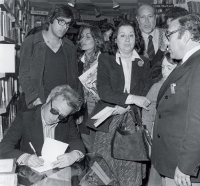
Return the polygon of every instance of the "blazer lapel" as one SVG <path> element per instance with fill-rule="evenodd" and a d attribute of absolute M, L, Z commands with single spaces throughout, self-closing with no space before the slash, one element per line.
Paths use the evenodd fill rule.
<path fill-rule="evenodd" d="M 137 64 L 141 64 L 139 63 L 142 62 L 144 63 L 141 59 L 137 58 L 136 57 L 135 61 L 132 62 L 132 70 L 131 75 L 132 73 L 131 78 L 131 82 L 130 93 L 133 88 L 134 90 L 134 88 L 137 84 L 141 77 L 142 73 L 144 69 L 144 65 L 141 66 Z"/>
<path fill-rule="evenodd" d="M 157 100 L 157 104 L 159 104 L 159 102 L 167 90 L 169 87 L 170 89 L 170 85 L 175 82 L 183 76 L 191 67 L 191 66 L 186 63 L 190 63 L 188 62 L 190 61 L 186 62 L 182 65 L 176 67 L 173 71 L 168 77 L 164 83 L 163 84 L 159 92 Z"/>

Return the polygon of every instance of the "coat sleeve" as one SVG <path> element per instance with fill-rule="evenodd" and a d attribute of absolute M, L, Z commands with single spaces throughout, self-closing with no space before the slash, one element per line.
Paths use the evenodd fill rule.
<path fill-rule="evenodd" d="M 21 139 L 23 134 L 23 128 L 24 128 L 22 123 L 23 123 L 22 119 L 22 115 L 20 114 L 18 114 L 14 121 L 11 125 L 11 126 L 5 135 L 0 143 L 0 158 L 14 158 L 18 159 L 24 152 L 23 152 L 16 148 L 16 147 Z"/>
<path fill-rule="evenodd" d="M 178 165 L 180 171 L 188 175 L 195 176 L 197 176 L 199 170 L 200 162 L 200 101 L 199 97 L 200 87 L 200 75 L 199 77 L 200 71 L 200 66 L 198 62 L 198 65 L 192 68 L 196 68 L 195 69 L 192 74 L 189 89 L 188 105 L 186 119 L 186 125 L 184 138 L 182 141 L 179 158 Z"/>
<path fill-rule="evenodd" d="M 34 78 L 32 77 L 31 70 L 31 64 L 33 49 L 33 35 L 29 36 L 29 38 L 28 36 L 22 44 L 20 51 L 20 57 L 19 76 L 19 81 L 23 91 L 25 94 L 26 102 L 28 106 L 31 102 L 32 102 L 39 97 L 39 94 L 34 82 Z"/>
<path fill-rule="evenodd" d="M 97 74 L 97 85 L 98 93 L 101 99 L 105 102 L 117 105 L 124 107 L 126 107 L 125 102 L 127 98 L 128 95 L 129 94 L 114 90 L 114 88 L 112 88 L 111 77 L 112 79 L 111 74 L 110 72 L 114 70 L 114 68 L 113 70 L 110 63 L 113 62 L 110 60 L 114 60 L 108 55 L 106 54 L 102 54 L 99 56 L 99 60 Z"/>

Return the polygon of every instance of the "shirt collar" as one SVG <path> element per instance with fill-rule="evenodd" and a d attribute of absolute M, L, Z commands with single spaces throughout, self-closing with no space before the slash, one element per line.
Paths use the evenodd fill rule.
<path fill-rule="evenodd" d="M 184 56 L 182 62 L 183 64 L 186 60 L 187 62 L 187 59 L 197 51 L 200 50 L 200 45 L 198 46 L 197 46 L 187 52 Z"/>
<path fill-rule="evenodd" d="M 133 51 L 131 61 L 134 61 L 136 57 L 137 58 L 138 58 L 142 60 L 143 61 L 140 57 L 138 53 L 134 50 Z M 121 58 L 121 56 L 120 52 L 117 52 L 116 55 L 116 61 L 120 66 L 120 62 L 119 58 Z"/>

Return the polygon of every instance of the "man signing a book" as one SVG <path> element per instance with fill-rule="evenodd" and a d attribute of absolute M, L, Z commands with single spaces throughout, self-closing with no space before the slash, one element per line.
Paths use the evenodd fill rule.
<path fill-rule="evenodd" d="M 45 104 L 36 106 L 32 109 L 28 110 L 24 112 L 19 112 L 16 117 L 11 126 L 5 135 L 0 143 L 0 158 L 15 158 L 18 164 L 24 164 L 30 167 L 38 167 L 43 165 L 44 160 L 38 157 L 41 156 L 41 152 L 45 138 L 49 138 L 53 139 L 69 144 L 69 146 L 64 154 L 57 157 L 57 161 L 53 162 L 52 167 L 57 168 L 55 167 L 62 168 L 68 166 L 79 160 L 84 156 L 85 152 L 85 148 L 83 143 L 79 135 L 75 124 L 73 118 L 72 114 L 79 110 L 82 104 L 82 101 L 79 95 L 71 88 L 67 85 L 62 85 L 54 88 L 51 92 Z M 16 147 L 20 144 L 18 149 Z"/>

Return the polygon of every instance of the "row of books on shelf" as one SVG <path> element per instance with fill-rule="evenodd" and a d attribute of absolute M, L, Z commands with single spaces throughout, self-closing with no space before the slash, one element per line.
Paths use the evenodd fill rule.
<path fill-rule="evenodd" d="M 200 2 L 194 1 L 191 1 L 187 2 L 189 12 L 194 13 L 199 13 L 200 15 Z"/>
<path fill-rule="evenodd" d="M 4 4 L 12 15 L 17 18 L 19 18 L 17 17 L 21 15 L 20 14 L 22 15 L 20 11 L 23 11 L 30 12 L 30 4 L 29 0 L 0 0 L 0 4 Z"/>

